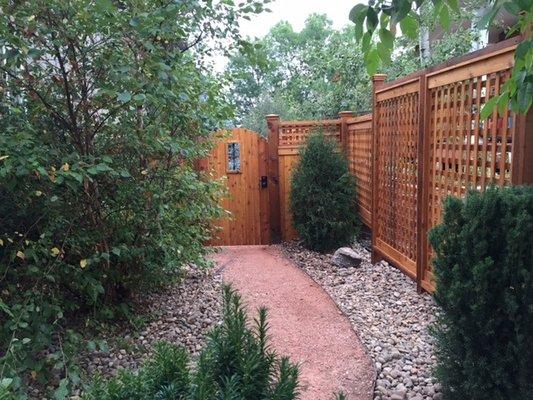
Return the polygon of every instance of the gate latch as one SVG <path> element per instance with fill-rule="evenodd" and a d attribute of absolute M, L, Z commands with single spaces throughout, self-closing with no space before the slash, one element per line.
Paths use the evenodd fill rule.
<path fill-rule="evenodd" d="M 268 184 L 268 180 L 267 176 L 261 176 L 260 181 L 261 188 L 267 188 Z"/>

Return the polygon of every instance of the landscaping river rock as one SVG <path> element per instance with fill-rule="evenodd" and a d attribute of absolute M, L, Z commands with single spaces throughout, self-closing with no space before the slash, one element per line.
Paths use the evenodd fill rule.
<path fill-rule="evenodd" d="M 148 294 L 142 301 L 140 313 L 148 321 L 138 329 L 128 327 L 118 334 L 114 332 L 107 340 L 109 350 L 103 351 L 97 349 L 87 354 L 86 361 L 84 368 L 88 375 L 98 373 L 104 376 L 111 376 L 116 374 L 119 369 L 126 368 L 136 369 L 142 361 L 150 355 L 155 344 L 160 341 L 166 341 L 186 348 L 193 359 L 205 345 L 207 333 L 217 324 L 221 322 L 220 310 L 221 304 L 221 276 L 214 270 L 206 271 L 190 268 L 186 272 L 184 279 L 159 293 Z"/>
<path fill-rule="evenodd" d="M 374 361 L 378 373 L 374 392 L 374 400 L 437 400 L 441 399 L 440 386 L 431 375 L 435 362 L 435 357 L 433 353 L 433 340 L 427 329 L 434 321 L 439 310 L 429 294 L 418 294 L 415 282 L 387 263 L 383 261 L 374 265 L 370 264 L 369 242 L 362 241 L 351 246 L 363 260 L 358 267 L 340 268 L 332 263 L 332 254 L 319 254 L 305 249 L 298 244 L 293 242 L 280 245 L 285 255 L 306 272 L 326 290 L 339 307 L 349 318 L 355 331 L 359 334 Z"/>

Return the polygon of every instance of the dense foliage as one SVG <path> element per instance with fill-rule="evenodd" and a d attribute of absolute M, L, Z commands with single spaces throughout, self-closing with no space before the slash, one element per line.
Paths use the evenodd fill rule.
<path fill-rule="evenodd" d="M 188 364 L 188 356 L 184 350 L 166 343 L 159 344 L 152 359 L 145 364 L 138 373 L 127 371 L 123 372 L 116 378 L 108 382 L 97 380 L 84 398 L 88 400 L 105 400 L 126 399 L 130 400 L 175 399 L 205 400 L 226 399 L 259 400 L 294 400 L 298 394 L 298 367 L 285 358 L 280 358 L 269 349 L 267 336 L 268 332 L 267 313 L 265 309 L 260 309 L 253 328 L 247 328 L 247 320 L 240 296 L 228 287 L 224 287 L 223 323 L 210 333 L 207 346 L 202 352 L 195 370 L 191 371 Z"/>
<path fill-rule="evenodd" d="M 265 114 L 277 113 L 284 119 L 296 119 L 336 117 L 338 112 L 346 109 L 367 110 L 370 82 L 364 68 L 361 54 L 358 50 L 352 32 L 348 30 L 338 31 L 333 28 L 331 23 L 325 15 L 314 15 L 307 18 L 304 28 L 297 33 L 287 21 L 276 24 L 265 37 L 254 42 L 260 48 L 253 58 L 246 55 L 239 55 L 231 58 L 228 67 L 228 72 L 232 78 L 231 95 L 235 102 L 238 110 L 238 122 L 250 128 L 266 134 L 266 127 L 264 119 Z"/>
<path fill-rule="evenodd" d="M 380 0 L 370 0 L 367 5 L 361 3 L 354 6 L 349 15 L 350 20 L 354 22 L 357 40 L 361 45 L 368 71 L 371 75 L 376 72 L 380 64 L 390 64 L 397 32 L 401 30 L 401 34 L 416 40 L 419 36 L 419 28 L 423 28 L 422 22 L 426 10 L 431 10 L 432 17 L 443 29 L 448 30 L 462 21 L 469 21 L 471 17 L 465 10 L 465 4 L 470 3 L 457 0 L 399 0 L 391 2 Z M 496 106 L 501 111 L 510 104 L 512 110 L 523 113 L 528 111 L 533 101 L 533 38 L 531 34 L 533 15 L 531 0 L 473 0 L 474 6 L 483 13 L 481 17 L 474 19 L 477 29 L 486 29 L 500 22 L 505 13 L 517 21 L 506 31 L 507 37 L 521 32 L 525 39 L 516 49 L 512 76 L 504 85 L 499 95 L 495 97 L 484 106 L 481 116 L 486 119 Z"/>
<path fill-rule="evenodd" d="M 251 55 L 236 55 L 231 58 L 226 71 L 232 79 L 230 94 L 237 107 L 237 123 L 266 135 L 265 114 L 278 114 L 284 119 L 313 119 L 336 118 L 340 111 L 351 110 L 361 114 L 370 110 L 371 79 L 367 72 L 362 50 L 352 26 L 339 30 L 335 29 L 331 21 L 324 15 L 313 14 L 308 17 L 302 30 L 298 33 L 288 22 L 281 22 L 274 26 L 264 38 L 255 40 L 254 45 L 258 50 Z M 404 37 L 397 42 L 394 62 L 386 66 L 382 72 L 387 73 L 391 79 L 408 74 L 423 67 L 441 62 L 451 57 L 469 52 L 477 35 L 475 30 L 460 26 L 440 39 L 431 42 L 431 55 L 426 58 L 421 57 L 418 37 Z M 420 24 L 430 32 L 439 29 L 429 11 L 421 19 Z"/>
<path fill-rule="evenodd" d="M 357 234 L 358 222 L 356 203 L 356 190 L 355 179 L 349 172 L 347 160 L 338 150 L 338 144 L 319 133 L 310 136 L 305 146 L 300 152 L 300 159 L 293 173 L 291 184 L 290 206 L 294 226 L 305 246 L 313 250 L 324 252 L 349 243 Z"/>
<path fill-rule="evenodd" d="M 122 307 L 132 291 L 162 281 L 185 263 L 203 264 L 203 243 L 209 236 L 208 221 L 222 213 L 217 204 L 219 185 L 202 180 L 193 169 L 194 160 L 208 151 L 207 134 L 232 115 L 232 109 L 220 96 L 222 82 L 213 77 L 208 62 L 213 51 L 224 48 L 229 51 L 241 44 L 238 21 L 242 17 L 262 10 L 262 4 L 251 0 L 238 6 L 229 1 L 140 1 L 80 0 L 21 1 L 0 0 L 0 12 L 0 232 L 0 380 L 17 390 L 28 380 L 59 386 L 56 399 L 67 395 L 67 384 L 79 381 L 75 368 L 67 368 L 69 338 L 77 336 L 64 329 L 74 315 L 81 324 L 87 315 L 114 318 L 117 304 Z M 54 371 L 61 381 L 51 380 L 48 371 Z"/>
<path fill-rule="evenodd" d="M 533 186 L 500 189 L 492 188 L 483 193 L 471 192 L 465 200 L 447 198 L 445 205 L 445 210 L 442 224 L 432 230 L 430 240 L 437 254 L 434 263 L 437 288 L 435 298 L 443 311 L 435 331 L 437 340 L 438 368 L 437 373 L 442 383 L 445 399 L 464 400 L 490 399 L 501 400 L 511 399 L 524 400 L 533 398 L 533 349 L 531 335 L 533 331 Z"/>

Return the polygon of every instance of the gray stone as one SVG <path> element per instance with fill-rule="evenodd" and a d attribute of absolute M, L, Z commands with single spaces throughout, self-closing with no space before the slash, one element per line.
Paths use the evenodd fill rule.
<path fill-rule="evenodd" d="M 334 255 L 332 257 L 331 262 L 335 265 L 341 268 L 359 267 L 363 259 L 362 255 L 358 253 L 351 248 L 347 247 L 342 247 L 335 251 Z"/>
<path fill-rule="evenodd" d="M 310 275 L 330 294 L 358 332 L 376 366 L 381 368 L 377 370 L 378 379 L 374 393 L 375 397 L 381 400 L 390 400 L 393 394 L 395 400 L 439 400 L 440 385 L 431 378 L 431 370 L 436 362 L 433 349 L 435 343 L 427 329 L 434 321 L 440 310 L 428 294 L 418 294 L 412 281 L 395 268 L 384 262 L 370 264 L 370 254 L 362 243 L 355 242 L 348 250 L 355 253 L 355 257 L 363 260 L 356 269 L 334 263 L 331 257 L 309 251 L 292 242 L 281 246 L 285 254 Z"/>

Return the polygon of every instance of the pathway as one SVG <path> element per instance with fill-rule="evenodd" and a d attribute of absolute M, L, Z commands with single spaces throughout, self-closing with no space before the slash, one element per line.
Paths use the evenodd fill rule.
<path fill-rule="evenodd" d="M 269 311 L 269 317 L 271 344 L 280 354 L 289 356 L 292 361 L 301 364 L 301 400 L 332 400 L 336 392 L 343 391 L 349 400 L 372 400 L 374 373 L 372 363 L 359 338 L 352 329 L 349 321 L 339 310 L 326 292 L 305 273 L 284 257 L 276 248 L 267 246 L 237 246 L 222 248 L 221 252 L 213 256 L 222 272 L 223 279 L 240 291 L 248 307 L 254 312 L 260 306 L 266 306 Z"/>

